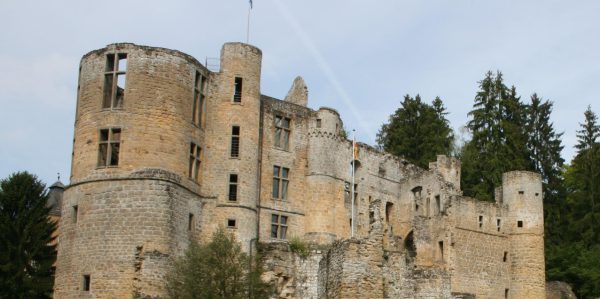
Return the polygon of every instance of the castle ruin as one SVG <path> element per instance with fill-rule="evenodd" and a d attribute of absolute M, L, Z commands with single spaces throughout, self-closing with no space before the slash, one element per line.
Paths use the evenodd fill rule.
<path fill-rule="evenodd" d="M 247 252 L 256 249 L 257 242 L 265 244 L 267 273 L 278 284 L 277 298 L 545 298 L 542 189 L 540 174 L 521 171 L 505 173 L 494 202 L 484 202 L 463 196 L 460 187 L 460 161 L 441 155 L 426 170 L 361 143 L 355 149 L 346 138 L 339 113 L 331 108 L 308 109 L 308 90 L 302 79 L 297 77 L 284 101 L 260 94 L 262 51 L 244 43 L 227 43 L 222 47 L 219 69 L 212 71 L 192 57 L 178 51 L 119 42 L 84 55 L 80 63 L 71 178 L 62 198 L 55 291 L 55 298 L 130 298 L 135 294 L 151 297 L 164 296 L 164 279 L 174 257 L 180 256 L 192 241 L 206 242 L 220 225 L 234 233 Z M 292 235 L 323 248 L 301 257 L 289 251 L 286 242 Z M 352 187 L 352 169 L 356 179 Z M 352 225 L 356 233 L 351 239 Z"/>

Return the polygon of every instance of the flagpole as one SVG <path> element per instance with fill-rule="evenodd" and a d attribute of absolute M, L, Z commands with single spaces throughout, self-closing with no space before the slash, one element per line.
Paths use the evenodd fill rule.
<path fill-rule="evenodd" d="M 250 19 L 250 15 L 252 7 L 252 3 L 250 1 L 250 5 L 248 9 L 247 24 L 247 42 L 245 43 L 249 44 L 249 33 Z"/>
<path fill-rule="evenodd" d="M 357 157 L 355 156 L 356 150 L 355 130 L 353 128 L 352 156 L 352 182 L 351 189 L 352 199 L 351 206 L 352 204 L 351 215 L 351 237 L 354 238 L 355 234 L 355 162 Z"/>

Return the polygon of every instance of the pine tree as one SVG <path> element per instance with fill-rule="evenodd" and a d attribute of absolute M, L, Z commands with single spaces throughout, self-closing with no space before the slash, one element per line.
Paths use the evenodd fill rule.
<path fill-rule="evenodd" d="M 448 121 L 445 117 L 447 113 L 442 101 L 438 96 L 431 105 L 424 103 L 418 94 L 414 99 L 410 95 L 406 95 L 401 103 L 401 107 L 396 110 L 390 117 L 388 123 L 383 125 L 377 135 L 377 142 L 379 146 L 389 153 L 402 157 L 415 164 L 425 168 L 428 167 L 429 162 L 436 160 L 436 155 L 441 154 L 450 155 L 454 137 Z"/>
<path fill-rule="evenodd" d="M 564 216 L 566 215 L 564 180 L 562 175 L 564 164 L 564 160 L 561 156 L 561 152 L 563 148 L 561 141 L 562 133 L 556 133 L 550 118 L 552 111 L 553 103 L 549 101 L 544 101 L 534 93 L 531 97 L 531 103 L 526 106 L 527 115 L 527 123 L 525 127 L 528 134 L 527 146 L 533 171 L 540 173 L 542 177 L 544 194 L 545 225 L 546 237 L 546 245 L 555 244 L 561 242 L 565 233 L 564 228 L 566 224 L 566 220 Z"/>
<path fill-rule="evenodd" d="M 51 298 L 54 278 L 53 267 L 56 257 L 54 245 L 49 245 L 53 239 L 52 234 L 57 226 L 48 219 L 49 208 L 45 207 L 47 196 L 44 185 L 35 176 L 25 172 L 20 172 L 12 175 L 0 182 L 0 298 Z"/>

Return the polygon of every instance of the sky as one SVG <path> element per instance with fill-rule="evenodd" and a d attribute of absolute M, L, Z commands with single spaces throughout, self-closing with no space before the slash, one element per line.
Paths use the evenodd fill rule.
<path fill-rule="evenodd" d="M 356 130 L 357 140 L 374 145 L 379 128 L 399 106 L 404 94 L 419 95 L 426 101 L 441 97 L 450 113 L 447 117 L 457 132 L 467 121 L 479 83 L 488 70 L 502 71 L 506 85 L 514 85 L 525 103 L 534 92 L 555 104 L 552 119 L 556 130 L 563 133 L 563 157 L 569 162 L 575 153 L 576 133 L 587 105 L 600 114 L 600 1 L 431 0 L 427 1 L 384 0 L 370 1 L 339 0 L 254 0 L 250 16 L 249 42 L 263 50 L 263 60 L 261 89 L 263 94 L 283 99 L 296 76 L 301 75 L 309 87 L 309 107 L 316 109 L 324 105 L 339 110 L 347 130 Z M 69 181 L 79 59 L 88 52 L 118 41 L 175 49 L 196 57 L 199 61 L 218 57 L 222 43 L 233 41 L 246 42 L 249 4 L 246 0 L 192 0 L 188 1 L 128 0 L 83 1 L 59 0 L 48 1 L 2 0 L 0 4 L 0 128 L 0 178 L 5 178 L 13 172 L 25 170 L 35 174 L 48 185 L 56 181 L 59 172 L 64 183 Z"/>

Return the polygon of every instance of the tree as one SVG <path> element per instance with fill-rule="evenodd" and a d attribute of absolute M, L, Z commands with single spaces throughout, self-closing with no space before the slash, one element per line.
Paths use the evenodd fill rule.
<path fill-rule="evenodd" d="M 47 193 L 44 184 L 33 175 L 26 172 L 18 172 L 1 181 L 0 182 L 0 298 L 51 298 L 54 278 L 54 272 L 53 265 L 56 259 L 55 246 L 50 244 L 54 238 L 52 234 L 56 228 L 56 224 L 50 221 L 48 217 L 49 208 L 46 208 Z"/>
<path fill-rule="evenodd" d="M 526 170 L 531 168 L 528 158 L 527 143 L 527 136 L 525 132 L 526 117 L 525 106 L 517 95 L 515 87 L 509 89 L 504 85 L 502 75 L 499 71 L 495 74 L 490 71 L 479 83 L 480 90 L 476 94 L 473 110 L 468 113 L 472 119 L 468 122 L 467 126 L 473 138 L 464 145 L 461 154 L 463 174 L 462 179 L 462 185 L 466 195 L 493 202 L 495 188 L 500 185 L 503 173 L 512 170 Z"/>
<path fill-rule="evenodd" d="M 271 287 L 260 279 L 263 270 L 258 256 L 250 257 L 242 251 L 240 244 L 236 241 L 233 234 L 225 232 L 224 228 L 219 228 L 213 235 L 211 242 L 202 245 L 192 242 L 185 255 L 177 260 L 173 270 L 167 275 L 167 291 L 170 298 L 222 298 L 226 299 L 247 298 L 268 298 Z"/>
<path fill-rule="evenodd" d="M 438 96 L 430 105 L 422 101 L 419 95 L 413 98 L 407 94 L 401 103 L 401 107 L 396 110 L 389 118 L 389 122 L 383 125 L 377 135 L 377 144 L 386 151 L 394 155 L 402 157 L 415 164 L 422 167 L 428 167 L 429 162 L 436 160 L 436 155 L 441 154 L 449 155 L 451 153 L 454 136 L 448 121 L 445 117 L 447 113 L 442 101 Z"/>

